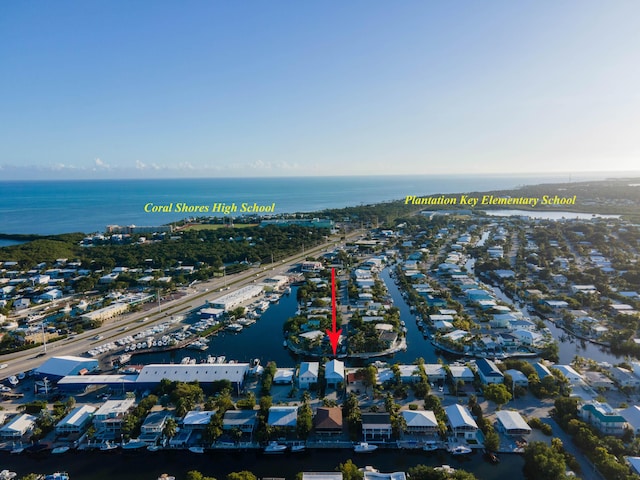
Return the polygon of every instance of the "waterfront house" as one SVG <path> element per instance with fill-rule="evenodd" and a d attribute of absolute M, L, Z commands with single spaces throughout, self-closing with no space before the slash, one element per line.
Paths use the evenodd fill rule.
<path fill-rule="evenodd" d="M 273 406 L 269 408 L 268 425 L 275 427 L 279 427 L 287 429 L 294 429 L 297 425 L 297 420 L 298 406 Z"/>
<path fill-rule="evenodd" d="M 478 430 L 478 426 L 467 407 L 459 404 L 453 404 L 446 407 L 445 412 L 447 416 L 449 426 L 452 432 L 455 437 L 463 438 L 467 440 L 471 439 L 475 439 Z"/>
<path fill-rule="evenodd" d="M 583 405 L 579 410 L 580 417 L 588 423 L 592 425 L 605 435 L 622 435 L 627 425 L 625 418 L 614 410 L 612 407 L 605 403 L 601 403 L 593 401 Z"/>
<path fill-rule="evenodd" d="M 280 385 L 291 384 L 293 381 L 295 370 L 292 368 L 278 368 L 275 373 L 273 379 L 273 383 Z"/>
<path fill-rule="evenodd" d="M 410 434 L 420 435 L 433 434 L 437 433 L 438 429 L 438 422 L 433 411 L 427 410 L 402 410 L 401 412 L 406 424 L 406 432 Z"/>
<path fill-rule="evenodd" d="M 333 435 L 342 433 L 343 425 L 343 420 L 342 409 L 339 407 L 319 407 L 314 418 L 315 433 L 325 435 Z"/>
<path fill-rule="evenodd" d="M 608 390 L 612 389 L 615 385 L 613 380 L 606 375 L 601 372 L 597 371 L 588 371 L 583 374 L 587 383 L 593 388 L 600 389 L 600 388 Z"/>
<path fill-rule="evenodd" d="M 520 329 L 516 329 L 511 333 L 524 345 L 533 346 L 538 344 L 543 339 L 542 335 L 536 332 L 530 330 Z"/>
<path fill-rule="evenodd" d="M 343 476 L 342 472 L 302 472 L 302 480 L 343 480 Z"/>
<path fill-rule="evenodd" d="M 516 436 L 527 435 L 531 433 L 531 429 L 519 412 L 507 410 L 503 410 L 496 412 L 497 424 L 498 430 L 508 435 L 512 435 Z"/>
<path fill-rule="evenodd" d="M 36 418 L 35 416 L 27 414 L 22 414 L 15 417 L 0 429 L 0 438 L 17 440 L 19 439 L 28 432 L 32 430 L 35 424 Z"/>
<path fill-rule="evenodd" d="M 299 372 L 298 379 L 299 387 L 302 389 L 309 389 L 318 382 L 319 366 L 319 362 L 301 362 Z"/>
<path fill-rule="evenodd" d="M 135 398 L 126 398 L 121 400 L 108 400 L 94 413 L 93 422 L 97 434 L 105 437 L 116 438 L 120 435 L 123 418 L 129 410 L 133 408 L 135 402 Z"/>
<path fill-rule="evenodd" d="M 78 434 L 84 431 L 92 421 L 93 416 L 97 409 L 95 407 L 88 405 L 81 406 L 77 406 L 58 423 L 55 428 L 56 434 L 60 435 L 71 434 Z"/>
<path fill-rule="evenodd" d="M 493 361 L 482 358 L 476 361 L 476 365 L 479 377 L 483 384 L 502 383 L 504 382 L 504 376 L 500 370 L 497 367 Z"/>
<path fill-rule="evenodd" d="M 577 372 L 572 366 L 568 365 L 554 365 L 553 368 L 557 369 L 561 373 L 568 379 L 571 384 L 577 384 L 582 383 L 584 379 L 582 375 Z"/>
<path fill-rule="evenodd" d="M 253 410 L 229 410 L 225 412 L 223 420 L 223 430 L 227 431 L 235 429 L 238 429 L 244 433 L 252 433 L 257 423 L 257 411 Z"/>
<path fill-rule="evenodd" d="M 364 440 L 373 440 L 390 439 L 392 434 L 392 427 L 389 413 L 364 413 L 361 415 L 362 423 L 362 429 Z"/>
<path fill-rule="evenodd" d="M 325 379 L 328 387 L 337 387 L 339 383 L 344 383 L 345 379 L 344 362 L 335 359 L 328 362 L 325 366 Z"/>
<path fill-rule="evenodd" d="M 182 429 L 184 430 L 193 431 L 197 430 L 204 431 L 210 422 L 212 417 L 215 415 L 216 411 L 190 411 L 185 414 L 182 420 Z"/>
<path fill-rule="evenodd" d="M 141 426 L 141 432 L 138 439 L 146 443 L 152 445 L 156 444 L 162 433 L 167 421 L 172 415 L 167 411 L 155 411 L 148 414 Z"/>

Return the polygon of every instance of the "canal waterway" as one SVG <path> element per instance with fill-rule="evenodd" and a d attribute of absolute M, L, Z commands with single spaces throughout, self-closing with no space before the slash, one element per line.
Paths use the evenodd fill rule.
<path fill-rule="evenodd" d="M 415 319 L 415 315 L 411 312 L 409 307 L 403 298 L 400 290 L 390 275 L 390 266 L 381 272 L 381 278 L 384 282 L 393 300 L 395 306 L 399 308 L 401 320 L 405 322 L 406 329 L 407 351 L 396 353 L 393 357 L 394 362 L 409 364 L 414 362 L 418 358 L 422 357 L 426 363 L 437 363 L 439 357 L 435 352 L 433 345 L 428 340 L 424 338 L 422 333 L 417 326 Z"/>
<path fill-rule="evenodd" d="M 227 361 L 234 360 L 241 362 L 248 362 L 253 359 L 258 358 L 264 364 L 268 361 L 275 361 L 279 367 L 294 367 L 298 362 L 296 356 L 283 346 L 284 337 L 282 329 L 284 322 L 290 317 L 294 315 L 298 307 L 297 302 L 297 287 L 294 286 L 290 295 L 283 295 L 277 303 L 271 304 L 264 314 L 253 325 L 246 327 L 239 333 L 234 333 L 222 331 L 209 337 L 208 349 L 204 351 L 194 350 L 186 348 L 169 352 L 148 353 L 135 356 L 132 363 L 146 364 L 151 363 L 179 363 L 183 358 L 188 357 L 195 359 L 199 362 L 209 355 L 218 357 L 225 356 Z"/>
<path fill-rule="evenodd" d="M 31 472 L 40 473 L 51 473 L 55 471 L 67 471 L 72 480 L 154 480 L 163 473 L 168 473 L 180 480 L 184 479 L 188 471 L 195 470 L 222 480 L 231 472 L 249 470 L 261 478 L 275 477 L 295 480 L 297 472 L 334 471 L 339 464 L 351 458 L 358 467 L 371 465 L 383 472 L 405 471 L 416 465 L 438 466 L 443 464 L 473 472 L 479 480 L 498 480 L 507 477 L 511 480 L 522 480 L 523 457 L 515 454 L 501 454 L 501 462 L 495 465 L 487 463 L 479 452 L 463 457 L 455 457 L 443 451 L 428 453 L 418 450 L 379 450 L 370 455 L 358 455 L 349 450 L 326 449 L 306 452 L 302 454 L 266 455 L 260 452 L 237 452 L 213 451 L 202 454 L 193 454 L 187 451 L 135 452 L 69 452 L 63 455 L 40 454 L 36 456 L 14 455 L 4 452 L 0 453 L 1 466 L 18 473 L 18 478 Z"/>

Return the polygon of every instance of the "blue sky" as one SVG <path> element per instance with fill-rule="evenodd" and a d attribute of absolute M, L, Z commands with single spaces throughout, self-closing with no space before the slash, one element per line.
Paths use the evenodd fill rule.
<path fill-rule="evenodd" d="M 637 27 L 640 2 L 564 1 L 556 2 L 390 1 L 94 1 L 58 1 L 0 2 L 0 178 L 80 178 L 390 174 L 521 173 L 640 170 L 640 32 Z"/>

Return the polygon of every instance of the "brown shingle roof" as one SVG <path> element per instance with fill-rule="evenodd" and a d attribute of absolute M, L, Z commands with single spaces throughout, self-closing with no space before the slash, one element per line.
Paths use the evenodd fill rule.
<path fill-rule="evenodd" d="M 341 407 L 321 407 L 317 409 L 315 420 L 315 426 L 317 430 L 341 430 L 343 425 L 343 419 Z"/>

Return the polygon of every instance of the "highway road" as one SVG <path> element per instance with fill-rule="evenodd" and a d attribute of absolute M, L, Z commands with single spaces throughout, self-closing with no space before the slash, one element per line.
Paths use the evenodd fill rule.
<path fill-rule="evenodd" d="M 352 231 L 343 241 L 336 235 L 319 245 L 275 263 L 252 268 L 247 271 L 197 284 L 190 288 L 184 288 L 186 294 L 180 298 L 163 303 L 151 310 L 130 313 L 107 320 L 102 326 L 46 345 L 46 354 L 44 346 L 0 356 L 0 364 L 8 365 L 0 371 L 0 375 L 3 379 L 21 372 L 26 372 L 38 367 L 50 356 L 80 355 L 95 347 L 132 335 L 165 321 L 171 316 L 187 314 L 193 310 L 201 307 L 206 301 L 215 299 L 227 293 L 224 286 L 231 291 L 253 283 L 258 283 L 267 278 L 291 272 L 297 263 L 306 258 L 336 247 L 361 235 L 362 230 Z M 98 340 L 94 338 L 99 335 L 103 338 Z"/>

